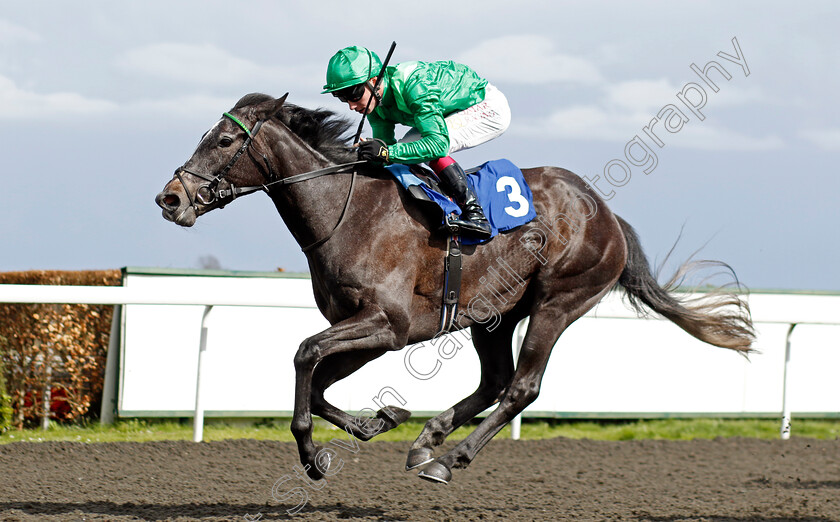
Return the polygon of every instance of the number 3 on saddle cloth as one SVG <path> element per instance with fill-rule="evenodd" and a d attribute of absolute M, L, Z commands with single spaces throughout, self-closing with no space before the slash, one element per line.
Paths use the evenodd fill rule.
<path fill-rule="evenodd" d="M 491 238 L 484 241 L 469 237 L 460 238 L 450 234 L 445 262 L 442 308 L 439 335 L 449 332 L 454 324 L 459 300 L 461 276 L 461 244 L 474 244 L 488 241 L 499 233 L 513 229 L 529 222 L 536 217 L 531 192 L 519 168 L 505 158 L 488 162 L 467 171 L 467 181 L 476 194 L 491 227 Z M 433 174 L 418 166 L 395 164 L 386 167 L 407 191 L 413 199 L 436 211 L 445 226 L 447 216 L 461 214 L 460 208 L 439 190 Z"/>
<path fill-rule="evenodd" d="M 474 169 L 467 170 L 467 180 L 475 192 L 491 226 L 491 239 L 501 232 L 507 231 L 527 223 L 537 216 L 533 207 L 532 194 L 519 168 L 507 159 L 500 159 L 487 162 Z M 416 201 L 434 204 L 439 210 L 441 217 L 441 223 L 445 224 L 445 216 L 453 214 L 460 215 L 461 209 L 439 190 L 431 172 L 426 176 L 416 168 L 412 169 L 407 165 L 396 164 L 386 167 Z M 462 237 L 462 243 L 466 245 L 489 241 L 489 239 L 483 241 L 468 237 Z"/>

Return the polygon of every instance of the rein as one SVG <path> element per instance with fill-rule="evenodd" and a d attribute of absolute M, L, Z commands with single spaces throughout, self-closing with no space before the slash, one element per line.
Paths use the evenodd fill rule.
<path fill-rule="evenodd" d="M 183 166 L 176 170 L 175 175 L 183 187 L 191 206 L 197 210 L 197 203 L 207 205 L 228 199 L 218 208 L 222 208 L 238 197 L 262 190 L 269 194 L 269 187 L 290 185 L 330 174 L 348 172 L 352 173 L 351 181 L 344 207 L 337 223 L 328 235 L 301 249 L 305 253 L 327 242 L 343 223 L 353 195 L 357 169 L 350 171 L 346 169 L 366 162 L 362 160 L 340 164 L 279 179 L 264 153 L 256 151 L 263 161 L 265 168 L 252 154 L 254 139 L 265 120 L 258 120 L 251 131 L 238 118 L 226 112 L 222 115 L 230 119 L 246 132 L 247 137 L 239 149 L 222 169 L 214 176 L 204 174 L 192 171 Z M 230 189 L 218 189 L 218 186 L 245 151 L 268 182 L 261 185 L 238 187 L 229 182 Z M 193 197 L 189 191 L 181 176 L 182 171 L 209 182 L 198 187 Z"/>

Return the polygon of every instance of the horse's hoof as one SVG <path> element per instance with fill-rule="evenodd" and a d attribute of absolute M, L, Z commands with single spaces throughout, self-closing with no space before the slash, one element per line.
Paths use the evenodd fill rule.
<path fill-rule="evenodd" d="M 303 469 L 305 470 L 306 474 L 311 480 L 316 481 L 323 479 L 325 475 L 318 470 L 316 466 L 310 464 L 306 464 Z"/>
<path fill-rule="evenodd" d="M 433 455 L 433 450 L 424 447 L 422 448 L 413 449 L 409 451 L 406 463 L 406 472 L 415 469 L 431 462 L 434 460 Z"/>
<path fill-rule="evenodd" d="M 341 459 L 336 457 L 336 453 L 332 450 L 326 450 L 319 446 L 318 451 L 314 459 L 314 465 L 307 470 L 310 477 L 314 480 L 318 480 L 327 476 L 331 476 L 337 473 L 343 466 Z M 313 470 L 317 476 L 313 476 Z"/>
<path fill-rule="evenodd" d="M 433 462 L 419 472 L 418 476 L 423 479 L 434 482 L 448 484 L 452 477 L 451 471 L 444 465 L 438 462 Z"/>

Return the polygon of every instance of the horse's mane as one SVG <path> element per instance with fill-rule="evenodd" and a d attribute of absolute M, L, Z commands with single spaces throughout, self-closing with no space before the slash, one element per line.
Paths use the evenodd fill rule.
<path fill-rule="evenodd" d="M 347 162 L 355 160 L 355 155 L 348 151 L 350 137 L 346 134 L 352 126 L 351 122 L 326 109 L 309 109 L 285 102 L 277 116 L 293 132 L 316 150 L 331 160 L 338 162 Z M 244 96 L 237 102 L 233 110 L 275 99 L 267 94 L 253 93 Z"/>

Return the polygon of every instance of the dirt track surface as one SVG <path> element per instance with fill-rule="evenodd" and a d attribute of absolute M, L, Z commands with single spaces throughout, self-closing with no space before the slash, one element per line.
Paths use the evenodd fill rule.
<path fill-rule="evenodd" d="M 250 520 L 378 520 L 609 520 L 652 521 L 840 521 L 840 441 L 724 439 L 709 441 L 645 441 L 607 442 L 555 439 L 542 441 L 494 440 L 467 470 L 456 470 L 450 485 L 430 484 L 403 470 L 408 443 L 360 443 L 354 455 L 351 448 L 333 445 L 345 466 L 317 490 L 294 477 L 298 457 L 293 443 L 246 440 L 207 443 L 173 442 L 88 444 L 74 443 L 17 443 L 0 446 L 0 520 Z M 307 491 L 308 501 L 297 515 L 286 514 L 303 499 L 301 491 Z M 279 481 L 276 498 L 287 497 L 282 503 L 272 498 L 272 486 Z"/>

